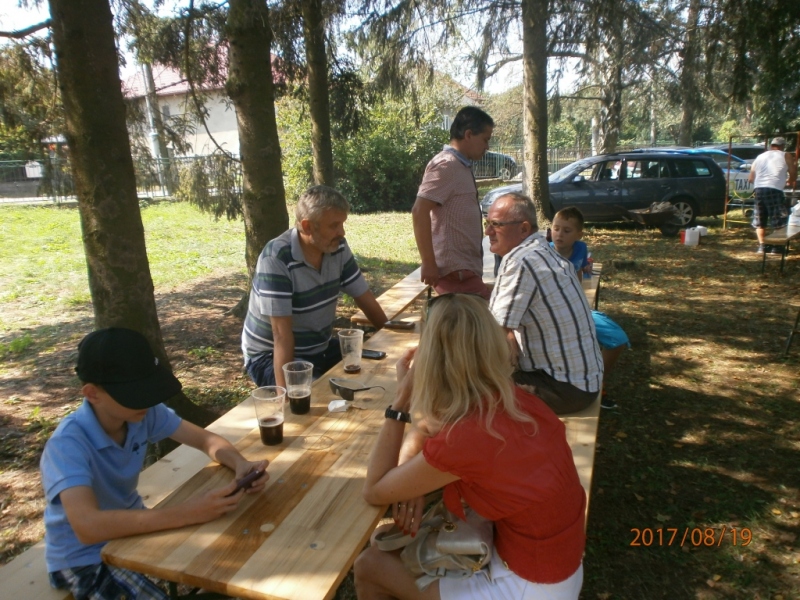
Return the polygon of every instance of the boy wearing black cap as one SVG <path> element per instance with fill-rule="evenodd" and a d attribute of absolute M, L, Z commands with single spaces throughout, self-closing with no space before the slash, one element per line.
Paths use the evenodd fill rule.
<path fill-rule="evenodd" d="M 252 470 L 265 471 L 267 462 L 248 462 L 227 440 L 181 419 L 162 403 L 179 392 L 182 386 L 169 370 L 159 364 L 146 339 L 138 332 L 121 328 L 107 328 L 88 334 L 80 343 L 76 371 L 83 385 L 84 402 L 76 411 L 63 419 L 46 445 L 41 461 L 42 480 L 46 498 L 45 521 L 46 561 L 52 587 L 70 590 L 76 599 L 104 600 L 113 598 L 166 599 L 167 595 L 143 575 L 103 564 L 100 555 L 103 544 L 112 539 L 211 521 L 235 509 L 242 496 L 241 492 L 228 496 L 236 488 L 234 482 L 172 507 L 147 510 L 136 488 L 149 443 L 168 438 L 204 451 L 212 459 L 232 469 L 239 479 Z M 252 484 L 247 493 L 261 492 L 269 476 L 265 474 Z"/>

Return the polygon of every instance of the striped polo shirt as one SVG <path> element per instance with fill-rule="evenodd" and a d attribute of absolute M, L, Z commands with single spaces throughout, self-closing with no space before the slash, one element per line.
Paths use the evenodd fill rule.
<path fill-rule="evenodd" d="M 501 326 L 515 331 L 515 337 L 520 348 L 519 368 L 524 371 L 542 370 L 558 381 L 569 383 L 585 392 L 599 392 L 602 381 L 603 364 L 591 311 L 580 283 L 575 276 L 573 266 L 552 248 L 541 233 L 536 232 L 503 257 L 490 302 L 490 309 Z"/>
<path fill-rule="evenodd" d="M 306 262 L 296 228 L 292 228 L 268 243 L 259 257 L 250 295 L 248 311 L 242 334 L 242 346 L 245 362 L 263 353 L 274 351 L 274 340 L 270 317 L 291 316 L 296 356 L 309 356 L 325 351 L 330 340 L 340 289 L 355 298 L 368 291 L 368 287 L 345 240 L 341 241 L 337 251 L 324 254 L 319 271 Z"/>

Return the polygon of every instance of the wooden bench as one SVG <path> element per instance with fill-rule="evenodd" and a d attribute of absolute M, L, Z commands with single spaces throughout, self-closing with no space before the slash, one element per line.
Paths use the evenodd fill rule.
<path fill-rule="evenodd" d="M 41 541 L 15 558 L 8 564 L 0 568 L 0 598 L 4 600 L 67 600 L 72 598 L 71 594 L 52 588 L 49 583 L 44 555 L 44 541 Z M 208 457 L 203 453 L 190 447 L 180 446 L 141 473 L 138 489 L 148 507 L 154 506 L 210 463 Z M 210 425 L 208 429 L 235 443 L 253 430 L 253 409 L 251 400 L 247 399 Z"/>
<path fill-rule="evenodd" d="M 785 261 L 789 251 L 790 242 L 800 237 L 800 226 L 787 226 L 777 229 L 765 237 L 764 241 L 765 245 L 777 246 L 781 246 L 781 260 L 780 271 L 783 272 Z M 764 273 L 767 253 L 765 251 L 762 255 L 762 273 Z"/>

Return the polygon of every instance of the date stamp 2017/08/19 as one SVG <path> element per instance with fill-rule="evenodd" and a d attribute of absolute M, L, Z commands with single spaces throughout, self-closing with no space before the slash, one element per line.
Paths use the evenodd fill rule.
<path fill-rule="evenodd" d="M 686 527 L 682 529 L 678 528 L 631 528 L 634 537 L 629 546 L 670 546 L 719 547 L 725 545 L 746 547 L 752 542 L 752 532 L 749 528 L 723 527 Z"/>

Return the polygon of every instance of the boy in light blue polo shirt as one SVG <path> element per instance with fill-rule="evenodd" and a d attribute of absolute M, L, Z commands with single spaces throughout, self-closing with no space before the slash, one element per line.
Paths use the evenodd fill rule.
<path fill-rule="evenodd" d="M 168 508 L 146 509 L 136 489 L 149 444 L 168 438 L 203 450 L 212 459 L 232 469 L 238 479 L 253 470 L 265 471 L 267 462 L 248 462 L 227 440 L 181 419 L 162 403 L 180 391 L 182 385 L 154 356 L 146 339 L 138 332 L 121 328 L 107 328 L 88 334 L 80 343 L 76 371 L 82 383 L 83 404 L 61 422 L 46 445 L 40 464 L 46 501 L 45 516 L 46 563 L 53 587 L 70 590 L 76 600 L 166 599 L 167 595 L 143 575 L 103 564 L 100 554 L 105 542 L 116 538 L 207 522 L 235 509 L 242 496 L 241 492 L 228 496 L 235 488 L 235 482 Z M 253 494 L 262 491 L 269 476 L 265 473 L 246 491 Z"/>

